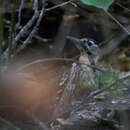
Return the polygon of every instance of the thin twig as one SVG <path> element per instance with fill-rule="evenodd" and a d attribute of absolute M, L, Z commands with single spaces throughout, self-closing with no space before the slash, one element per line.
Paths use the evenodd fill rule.
<path fill-rule="evenodd" d="M 45 43 L 46 42 L 53 41 L 51 39 L 43 38 L 38 35 L 34 34 L 36 35 L 33 35 L 33 37 L 40 41 Z"/>
<path fill-rule="evenodd" d="M 37 31 L 39 25 L 45 13 L 45 9 L 47 5 L 47 0 L 43 3 L 43 6 L 38 19 L 35 26 L 34 25 L 33 29 L 27 38 L 23 43 L 16 51 L 15 55 L 19 53 L 21 50 L 25 49 L 25 48 L 29 43 L 29 42 L 32 38 L 33 36 Z"/>
<path fill-rule="evenodd" d="M 130 9 L 125 7 L 119 3 L 114 3 L 116 4 L 125 10 L 128 10 L 126 11 L 130 12 Z"/>
<path fill-rule="evenodd" d="M 12 42 L 12 51 L 16 46 L 18 41 L 25 33 L 26 35 L 26 33 L 31 26 L 32 26 L 35 21 L 39 16 L 38 7 L 38 0 L 34 0 L 34 6 L 33 4 L 34 13 L 32 17 L 27 23 L 20 31 L 16 36 Z M 1 63 L 7 62 L 8 58 L 8 54 L 9 50 L 8 47 L 3 53 L 1 59 Z"/>
<path fill-rule="evenodd" d="M 14 128 L 12 129 L 15 130 L 22 130 L 10 122 L 6 120 L 1 117 L 0 118 L 0 122 L 2 123 L 3 121 L 3 125 L 5 122 L 7 128 L 8 127 L 10 129 Z"/>
<path fill-rule="evenodd" d="M 100 90 L 95 92 L 95 93 L 89 95 L 87 98 L 88 99 L 92 98 L 92 97 L 97 95 L 109 89 L 115 85 L 119 82 L 120 82 L 129 78 L 130 78 L 130 74 L 129 74 L 125 76 L 116 80 L 116 81 L 112 83 Z"/>
<path fill-rule="evenodd" d="M 21 2 L 18 13 L 18 21 L 16 25 L 16 30 L 20 28 L 21 26 L 21 17 L 22 11 L 24 4 L 24 0 L 21 0 Z"/>
<path fill-rule="evenodd" d="M 83 63 L 81 63 L 89 67 L 94 69 L 103 73 L 107 72 L 107 71 L 100 68 L 95 65 L 91 65 Z M 85 71 L 85 70 L 84 69 L 84 71 Z"/>
<path fill-rule="evenodd" d="M 116 18 L 111 15 L 108 11 L 104 10 L 106 14 L 116 22 L 129 36 L 130 34 L 130 33 L 127 29 L 127 28 L 124 27 Z"/>
<path fill-rule="evenodd" d="M 46 123 L 41 122 L 34 114 L 26 110 L 27 111 L 23 110 L 24 113 L 28 116 L 32 118 L 34 122 L 40 126 L 43 130 L 49 130 L 49 128 L 44 124 Z M 11 127 L 12 127 L 17 130 L 21 130 L 22 129 L 18 128 L 8 121 L 0 117 L 0 121 L 2 121 Z M 20 108 L 16 105 L 2 105 L 1 107 L 0 105 L 0 109 L 3 108 L 13 108 L 17 109 Z"/>
<path fill-rule="evenodd" d="M 72 0 L 70 0 L 66 2 L 60 4 L 46 9 L 46 11 L 50 11 L 55 9 L 66 5 L 72 2 Z"/>
<path fill-rule="evenodd" d="M 49 58 L 45 59 L 40 59 L 27 64 L 16 70 L 16 72 L 19 72 L 24 70 L 36 64 L 47 62 L 54 61 L 68 61 L 73 62 L 74 60 L 70 58 Z"/>
<path fill-rule="evenodd" d="M 49 58 L 45 59 L 40 59 L 27 64 L 26 64 L 20 68 L 15 71 L 18 72 L 19 72 L 24 70 L 36 64 L 48 62 L 59 61 L 67 61 L 72 62 L 76 61 L 72 58 Z M 98 67 L 94 65 L 92 65 L 84 64 L 87 65 L 89 67 L 90 67 L 97 70 L 101 72 L 106 72 L 106 71 L 101 69 Z"/>
<path fill-rule="evenodd" d="M 130 74 L 127 75 L 122 77 L 118 79 L 114 82 L 108 85 L 102 89 L 98 90 L 95 91 L 90 93 L 86 98 L 83 98 L 83 99 L 79 105 L 75 108 L 73 112 L 77 111 L 80 107 L 81 105 L 88 101 L 90 100 L 88 99 L 91 99 L 95 96 L 100 94 L 105 91 L 109 89 L 118 83 L 127 79 L 130 78 Z"/>
<path fill-rule="evenodd" d="M 26 33 L 28 30 L 33 24 L 36 20 L 38 18 L 36 25 L 36 26 L 33 27 L 32 31 L 25 41 L 23 43 L 16 51 L 15 55 L 13 54 L 12 53 L 11 58 L 13 57 L 27 46 L 29 42 L 32 38 L 35 33 L 36 33 L 38 26 L 40 23 L 45 12 L 65 5 L 72 2 L 72 0 L 70 0 L 67 2 L 65 2 L 59 5 L 57 5 L 51 8 L 45 9 L 46 4 L 48 0 L 43 1 L 43 7 L 40 13 L 40 14 L 39 16 L 38 5 L 38 0 L 34 0 L 33 8 L 34 10 L 34 15 L 32 17 L 27 23 L 20 31 L 16 36 L 12 42 L 12 48 L 10 49 L 14 50 L 16 48 L 17 44 L 17 43 L 24 34 L 26 34 Z M 1 57 L 1 63 L 7 63 L 8 59 L 8 55 L 9 49 L 7 48 L 3 53 Z M 21 19 L 20 19 L 22 8 L 23 8 L 24 0 L 21 0 L 21 3 L 18 16 L 18 24 L 20 24 Z"/>
<path fill-rule="evenodd" d="M 28 111 L 26 111 L 26 114 L 33 119 L 33 120 L 38 126 L 44 130 L 50 130 L 44 122 L 43 122 L 35 116 L 32 112 Z"/>

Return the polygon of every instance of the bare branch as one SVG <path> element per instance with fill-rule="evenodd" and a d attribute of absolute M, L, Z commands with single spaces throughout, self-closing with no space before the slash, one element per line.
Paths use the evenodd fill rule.
<path fill-rule="evenodd" d="M 25 34 L 26 34 L 26 33 L 28 30 L 33 24 L 38 17 L 39 16 L 38 7 L 37 8 L 38 4 L 38 0 L 35 0 L 34 3 L 34 8 L 33 6 L 34 10 L 34 14 L 30 20 L 28 22 L 20 31 L 16 36 L 12 43 L 12 50 L 14 50 L 16 46 L 19 39 Z M 8 60 L 8 55 L 9 49 L 7 48 L 4 52 L 1 58 L 1 63 L 6 63 Z"/>
<path fill-rule="evenodd" d="M 50 8 L 47 8 L 46 11 L 50 11 L 55 9 L 66 5 L 72 2 L 72 0 L 69 0 L 69 1 L 62 3 L 58 5 L 54 6 Z"/>
<path fill-rule="evenodd" d="M 85 96 L 79 105 L 78 103 L 78 107 L 77 105 L 76 110 L 75 108 L 73 112 L 77 111 L 83 103 L 87 102 L 87 100 L 88 102 L 90 98 L 91 99 L 95 96 L 102 93 L 102 92 L 106 91 L 118 83 L 128 79 L 130 78 L 130 73 L 129 73 L 126 75 L 121 77 L 114 82 L 99 90 L 95 90 L 97 91 L 91 92 L 86 98 Z"/>
<path fill-rule="evenodd" d="M 36 64 L 47 62 L 52 61 L 68 61 L 73 62 L 74 60 L 70 58 L 49 58 L 45 59 L 40 59 L 27 64 L 26 64 L 20 68 L 15 71 L 18 72 L 19 72 L 24 70 Z"/>
<path fill-rule="evenodd" d="M 14 128 L 12 129 L 16 130 L 22 130 L 10 122 L 6 120 L 1 117 L 0 118 L 0 122 L 4 124 L 10 129 Z"/>
<path fill-rule="evenodd" d="M 16 25 L 16 30 L 20 28 L 21 26 L 21 15 L 24 4 L 24 0 L 21 0 L 21 2 L 18 13 L 18 23 Z"/>
<path fill-rule="evenodd" d="M 40 41 L 45 43 L 46 42 L 53 41 L 51 39 L 43 38 L 38 35 L 34 34 L 36 35 L 33 35 L 34 38 Z"/>
<path fill-rule="evenodd" d="M 30 34 L 20 47 L 16 50 L 16 54 L 15 55 L 17 54 L 22 50 L 28 45 L 30 40 L 31 40 L 33 36 L 37 31 L 39 25 L 45 13 L 45 8 L 47 5 L 46 0 L 44 4 L 43 2 L 43 6 L 38 19 L 36 24 L 33 28 L 32 32 Z M 37 9 L 36 8 L 36 10 L 37 10 Z"/>
<path fill-rule="evenodd" d="M 46 125 L 44 122 L 40 121 L 41 120 L 37 118 L 32 112 L 26 111 L 26 114 L 33 119 L 33 120 L 38 126 L 44 130 L 50 130 Z"/>

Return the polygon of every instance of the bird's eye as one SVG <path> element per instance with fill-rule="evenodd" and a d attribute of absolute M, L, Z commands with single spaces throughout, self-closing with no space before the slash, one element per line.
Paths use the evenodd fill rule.
<path fill-rule="evenodd" d="M 88 41 L 88 39 L 87 38 L 82 38 L 81 40 L 83 43 L 87 43 Z"/>
<path fill-rule="evenodd" d="M 95 43 L 95 41 L 93 40 L 89 40 L 88 42 L 88 46 L 93 46 Z"/>

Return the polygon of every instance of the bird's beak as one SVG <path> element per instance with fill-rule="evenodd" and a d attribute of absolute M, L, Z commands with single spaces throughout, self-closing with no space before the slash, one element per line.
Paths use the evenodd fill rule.
<path fill-rule="evenodd" d="M 79 43 L 80 41 L 81 40 L 77 38 L 72 36 L 67 36 L 66 38 L 70 40 L 75 43 L 75 42 Z"/>
<path fill-rule="evenodd" d="M 81 39 L 71 36 L 70 36 L 65 37 L 69 40 L 71 40 L 80 51 L 83 51 L 84 49 L 82 45 Z"/>

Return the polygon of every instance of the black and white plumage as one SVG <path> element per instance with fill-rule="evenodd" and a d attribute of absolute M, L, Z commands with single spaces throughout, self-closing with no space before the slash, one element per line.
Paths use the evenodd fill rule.
<path fill-rule="evenodd" d="M 97 45 L 95 40 L 90 38 L 82 38 L 80 39 L 75 37 L 69 36 L 67 36 L 67 39 L 73 42 L 77 48 L 78 49 L 81 51 L 83 51 L 87 53 L 91 53 L 89 54 L 96 56 L 100 54 L 100 50 L 98 46 L 99 45 Z"/>

